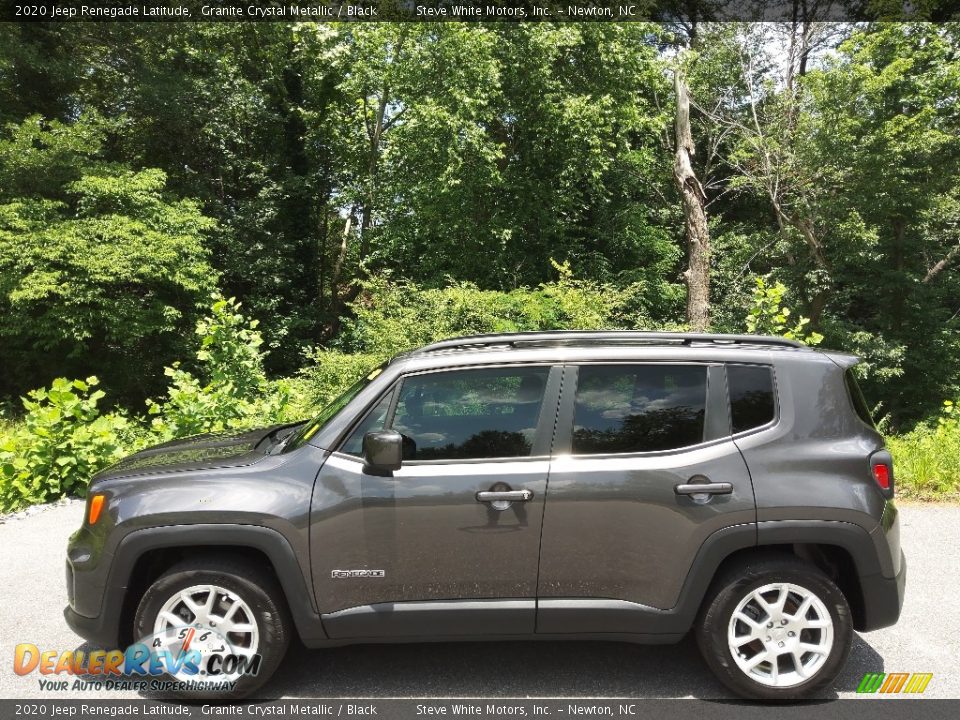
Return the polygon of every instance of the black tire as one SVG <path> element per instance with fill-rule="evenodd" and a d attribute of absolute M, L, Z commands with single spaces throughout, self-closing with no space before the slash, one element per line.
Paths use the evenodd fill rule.
<path fill-rule="evenodd" d="M 849 606 L 842 592 L 826 575 L 813 565 L 789 555 L 763 555 L 741 562 L 722 573 L 715 581 L 701 609 L 696 628 L 697 642 L 706 663 L 724 685 L 739 696 L 747 699 L 784 700 L 807 698 L 831 684 L 846 662 L 851 646 L 853 630 Z M 739 604 L 748 594 L 766 584 L 788 582 L 802 587 L 817 596 L 828 611 L 833 624 L 833 641 L 825 662 L 809 679 L 788 687 L 770 686 L 752 678 L 736 664 L 728 642 L 728 627 L 734 612 Z"/>
<path fill-rule="evenodd" d="M 219 586 L 239 596 L 252 610 L 259 634 L 260 667 L 257 675 L 241 675 L 230 691 L 195 690 L 174 690 L 163 694 L 190 700 L 235 700 L 248 696 L 257 690 L 273 675 L 283 658 L 289 645 L 292 626 L 282 591 L 271 573 L 258 564 L 230 555 L 210 554 L 176 564 L 155 580 L 142 597 L 134 617 L 134 637 L 138 640 L 152 635 L 155 621 L 163 605 L 178 592 L 195 585 L 209 584 Z M 163 680 L 175 682 L 175 678 L 166 675 Z"/>

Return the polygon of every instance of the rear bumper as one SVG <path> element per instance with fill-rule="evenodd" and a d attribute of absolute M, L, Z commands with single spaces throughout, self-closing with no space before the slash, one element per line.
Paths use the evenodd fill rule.
<path fill-rule="evenodd" d="M 884 577 L 881 573 L 860 577 L 860 581 L 864 604 L 864 614 L 862 626 L 855 628 L 860 631 L 870 631 L 890 626 L 896 623 L 899 618 L 904 600 L 907 569 L 905 558 L 901 550 L 900 556 L 899 571 L 894 577 Z"/>

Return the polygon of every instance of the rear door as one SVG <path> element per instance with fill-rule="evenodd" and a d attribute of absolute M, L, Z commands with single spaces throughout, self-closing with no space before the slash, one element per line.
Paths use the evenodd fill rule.
<path fill-rule="evenodd" d="M 658 363 L 585 364 L 566 368 L 544 521 L 538 589 L 538 633 L 569 633 L 568 618 L 550 598 L 606 599 L 661 609 L 674 607 L 697 551 L 710 534 L 728 525 L 756 522 L 754 495 L 746 465 L 731 438 L 724 367 L 718 364 Z M 579 632 L 612 630 L 597 611 L 596 627 L 592 627 L 589 603 L 577 603 Z"/>
<path fill-rule="evenodd" d="M 333 638 L 438 636 L 533 633 L 541 524 L 562 367 L 517 365 L 432 371 L 408 375 L 379 400 L 322 467 L 314 490 L 311 537 L 315 590 L 328 634 Z M 404 462 L 390 477 L 367 472 L 361 454 L 363 433 L 387 426 L 404 435 Z"/>

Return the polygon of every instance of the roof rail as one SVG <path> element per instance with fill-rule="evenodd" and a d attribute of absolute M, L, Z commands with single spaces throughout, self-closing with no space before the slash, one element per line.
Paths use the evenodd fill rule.
<path fill-rule="evenodd" d="M 690 345 L 697 343 L 720 345 L 754 345 L 799 348 L 807 348 L 803 343 L 781 337 L 757 335 L 740 335 L 670 332 L 631 331 L 627 330 L 589 331 L 562 330 L 543 332 L 539 331 L 481 335 L 458 337 L 433 343 L 413 351 L 414 354 L 460 349 L 467 350 L 495 346 L 527 347 L 536 346 L 555 346 L 589 344 L 613 345 L 620 344 L 667 344 Z"/>

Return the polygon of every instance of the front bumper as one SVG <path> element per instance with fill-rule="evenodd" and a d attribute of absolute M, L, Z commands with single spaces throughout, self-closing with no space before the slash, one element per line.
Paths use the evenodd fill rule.
<path fill-rule="evenodd" d="M 93 534 L 85 524 L 71 536 L 68 546 L 65 567 L 65 576 L 68 604 L 64 611 L 64 616 L 71 629 L 90 643 L 102 649 L 119 648 L 119 642 L 122 602 L 127 587 L 111 587 L 110 576 L 113 565 L 113 555 L 105 547 L 104 537 Z"/>
<path fill-rule="evenodd" d="M 904 600 L 907 569 L 905 557 L 901 551 L 900 555 L 899 572 L 893 577 L 885 577 L 881 574 L 860 577 L 864 609 L 862 626 L 856 628 L 860 631 L 870 631 L 890 626 L 896 623 L 900 615 Z"/>
<path fill-rule="evenodd" d="M 105 615 L 91 618 L 79 614 L 68 605 L 64 610 L 64 616 L 69 627 L 78 635 L 92 645 L 99 649 L 115 649 L 120 647 L 119 632 L 119 623 L 116 619 L 112 622 L 108 622 Z"/>

